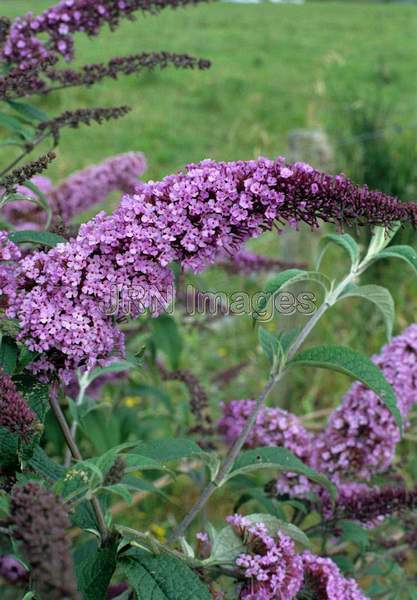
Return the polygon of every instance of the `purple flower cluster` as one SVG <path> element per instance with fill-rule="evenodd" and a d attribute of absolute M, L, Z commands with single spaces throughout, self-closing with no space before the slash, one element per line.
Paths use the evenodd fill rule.
<path fill-rule="evenodd" d="M 414 510 L 417 506 L 417 488 L 409 490 L 403 485 L 375 486 L 370 487 L 366 484 L 349 482 L 338 485 L 338 495 L 336 504 L 332 504 L 329 498 L 325 496 L 322 508 L 324 516 L 329 519 L 347 519 L 357 521 L 368 527 L 378 526 L 388 516 Z"/>
<path fill-rule="evenodd" d="M 61 600 L 65 597 L 69 600 L 79 600 L 70 549 L 70 544 L 65 531 L 70 525 L 67 513 L 61 499 L 52 492 L 47 490 L 37 483 L 29 482 L 22 487 L 14 488 L 11 500 L 11 513 L 14 529 L 13 537 L 20 542 L 24 558 L 30 566 L 34 586 L 39 595 L 50 600 Z"/>
<path fill-rule="evenodd" d="M 307 432 L 295 416 L 276 408 L 264 408 L 260 413 L 246 443 L 247 447 L 266 446 L 284 446 L 311 467 L 326 475 L 341 487 L 351 478 L 369 480 L 373 475 L 386 471 L 392 462 L 397 444 L 400 440 L 400 432 L 391 413 L 377 395 L 359 382 L 355 382 L 345 396 L 340 406 L 332 413 L 324 430 L 315 436 Z M 413 324 L 384 346 L 380 354 L 373 357 L 373 361 L 380 367 L 389 383 L 394 387 L 399 409 L 407 426 L 406 418 L 413 404 L 417 403 L 417 324 Z M 255 405 L 253 400 L 236 400 L 223 405 L 223 416 L 218 423 L 218 429 L 228 443 L 233 443 L 238 437 Z M 276 493 L 290 493 L 294 495 L 302 495 L 315 489 L 307 479 L 296 476 L 281 476 L 276 485 Z"/>
<path fill-rule="evenodd" d="M 12 433 L 17 433 L 23 437 L 24 441 L 28 441 L 35 431 L 35 427 L 37 422 L 37 418 L 35 414 L 29 407 L 21 395 L 17 390 L 15 385 L 11 377 L 0 370 L 0 425 Z"/>
<path fill-rule="evenodd" d="M 59 245 L 47 253 L 40 252 L 26 258 L 21 263 L 20 285 L 25 292 L 19 295 L 9 314 L 19 320 L 22 330 L 21 337 L 31 349 L 54 354 L 54 363 L 47 359 L 40 369 L 52 369 L 54 364 L 59 368 L 90 367 L 124 345 L 122 337 L 114 323 L 115 310 L 110 317 L 103 309 L 103 302 L 109 302 L 117 289 L 140 301 L 140 311 L 149 308 L 154 315 L 169 302 L 172 294 L 172 274 L 168 266 L 172 261 L 180 262 L 184 268 L 199 271 L 228 251 L 237 251 L 246 239 L 259 235 L 264 230 L 287 223 L 296 226 L 301 220 L 316 228 L 319 219 L 342 224 L 350 222 L 384 224 L 396 220 L 414 221 L 413 204 L 403 204 L 386 195 L 355 186 L 343 177 L 330 177 L 303 163 L 286 166 L 284 159 L 280 157 L 274 161 L 263 158 L 246 162 L 218 163 L 208 160 L 189 166 L 185 172 L 169 176 L 159 182 L 138 183 L 135 194 L 125 196 L 116 212 L 108 217 L 103 212 L 80 228 L 79 236 L 68 243 Z M 151 305 L 156 296 L 163 299 L 156 307 Z"/>
<path fill-rule="evenodd" d="M 226 519 L 243 542 L 246 552 L 239 555 L 235 562 L 238 567 L 243 570 L 244 580 L 239 589 L 239 600 L 293 600 L 300 591 L 304 596 L 318 598 L 322 600 L 367 600 L 353 579 L 345 579 L 336 564 L 330 559 L 317 556 L 306 550 L 300 555 L 296 554 L 293 540 L 278 531 L 275 535 L 271 535 L 264 523 L 255 523 L 246 517 L 236 514 Z"/>
<path fill-rule="evenodd" d="M 138 177 L 142 175 L 146 169 L 146 161 L 144 155 L 139 152 L 128 152 L 107 159 L 101 163 L 72 174 L 59 185 L 54 187 L 50 179 L 42 176 L 35 176 L 32 181 L 46 197 L 54 214 L 60 217 L 66 224 L 76 215 L 96 204 L 103 202 L 112 191 L 120 191 L 126 193 L 132 193 L 138 183 Z M 7 202 L 2 209 L 5 218 L 18 229 L 40 229 L 45 225 L 46 219 L 45 211 L 39 206 L 27 200 Z M 30 197 L 35 197 L 34 192 L 21 185 L 17 191 Z"/>
<path fill-rule="evenodd" d="M 7 232 L 0 230 L 0 309 L 7 307 L 10 303 L 14 302 L 16 294 L 16 267 L 12 264 L 21 258 L 21 254 L 19 248 L 12 242 L 8 238 Z"/>
<path fill-rule="evenodd" d="M 11 25 L 2 50 L 2 59 L 11 64 L 19 64 L 23 69 L 29 65 L 34 65 L 50 57 L 61 56 L 69 62 L 74 56 L 74 33 L 83 32 L 90 36 L 94 36 L 98 34 L 103 25 L 108 24 L 112 30 L 117 26 L 121 18 L 132 18 L 134 12 L 141 10 L 154 13 L 167 6 L 175 7 L 198 2 L 198 0 L 63 0 L 37 16 L 29 13 L 23 17 L 17 18 Z M 41 36 L 46 36 L 46 41 Z"/>
<path fill-rule="evenodd" d="M 243 570 L 246 580 L 240 588 L 239 595 L 239 600 L 274 600 L 278 598 L 282 600 L 292 600 L 301 588 L 303 577 L 302 559 L 295 552 L 295 546 L 293 540 L 279 531 L 275 537 L 271 536 L 263 523 L 254 523 L 240 515 L 229 516 L 227 521 L 241 538 L 247 550 L 236 559 L 236 565 Z"/>
<path fill-rule="evenodd" d="M 400 433 L 391 413 L 376 394 L 359 382 L 355 382 L 345 396 L 341 404 L 332 414 L 324 431 L 316 437 L 312 466 L 328 475 L 336 481 L 354 476 L 368 481 L 376 473 L 385 471 L 390 465 L 394 457 L 396 446 L 400 439 Z M 405 420 L 417 398 L 417 324 L 413 324 L 400 335 L 392 339 L 373 360 L 382 370 L 387 380 L 393 387 L 396 394 L 399 410 Z"/>
<path fill-rule="evenodd" d="M 291 451 L 300 459 L 308 463 L 310 456 L 313 439 L 313 435 L 306 431 L 296 416 L 284 410 L 277 408 L 265 408 L 258 414 L 255 424 L 246 441 L 246 447 L 253 448 L 267 446 L 279 446 L 284 447 Z M 228 443 L 232 444 L 239 436 L 247 420 L 254 409 L 256 402 L 252 400 L 236 400 L 226 404 L 222 403 L 223 416 L 218 423 L 218 430 Z M 276 485 L 276 493 L 285 494 L 302 495 L 311 490 L 311 484 L 306 477 L 290 473 L 280 475 Z"/>
<path fill-rule="evenodd" d="M 60 215 L 64 222 L 68 222 L 71 218 L 89 208 L 93 205 L 104 201 L 112 191 L 120 191 L 126 193 L 133 193 L 138 183 L 138 177 L 145 172 L 147 165 L 144 155 L 139 152 L 128 152 L 110 158 L 99 164 L 75 173 L 69 177 L 51 191 L 51 201 L 54 212 Z"/>
<path fill-rule="evenodd" d="M 317 556 L 306 550 L 301 556 L 304 573 L 304 585 L 314 598 L 320 598 L 320 600 L 368 600 L 361 591 L 355 580 L 344 578 L 336 564 L 330 559 Z"/>

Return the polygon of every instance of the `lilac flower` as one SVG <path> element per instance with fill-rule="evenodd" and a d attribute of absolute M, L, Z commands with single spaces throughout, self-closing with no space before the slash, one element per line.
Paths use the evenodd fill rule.
<path fill-rule="evenodd" d="M 7 232 L 0 230 L 0 309 L 3 309 L 15 301 L 16 291 L 16 268 L 12 263 L 21 259 L 21 254 L 19 248 L 9 240 Z"/>
<path fill-rule="evenodd" d="M 70 544 L 65 531 L 70 525 L 67 513 L 61 499 L 52 492 L 47 490 L 37 483 L 29 482 L 22 487 L 14 488 L 11 500 L 11 514 L 14 527 L 14 538 L 20 542 L 24 558 L 30 566 L 34 586 L 39 595 L 50 600 L 61 600 L 65 598 L 72 600 L 79 600 L 70 549 Z"/>
<path fill-rule="evenodd" d="M 127 152 L 110 158 L 99 164 L 75 173 L 65 180 L 58 186 L 51 191 L 51 201 L 54 212 L 59 214 L 67 223 L 71 218 L 98 203 L 103 202 L 112 191 L 120 191 L 126 193 L 133 193 L 138 182 L 138 177 L 142 175 L 146 169 L 146 161 L 144 155 L 139 152 Z"/>
<path fill-rule="evenodd" d="M 30 436 L 34 434 L 37 421 L 36 415 L 28 406 L 23 398 L 17 390 L 10 376 L 6 374 L 0 368 L 0 425 L 12 433 L 18 433 L 25 441 L 29 440 Z"/>
<path fill-rule="evenodd" d="M 96 204 L 103 202 L 112 191 L 133 192 L 138 182 L 138 177 L 142 175 L 146 168 L 146 161 L 144 155 L 139 152 L 128 152 L 107 159 L 101 163 L 72 174 L 55 188 L 49 178 L 40 176 L 34 177 L 32 181 L 46 196 L 54 215 L 58 215 L 67 224 L 73 217 Z M 46 213 L 41 207 L 29 201 L 17 201 L 6 203 L 2 210 L 6 219 L 18 229 L 39 229 L 45 226 L 46 220 Z M 17 191 L 31 197 L 36 197 L 36 193 L 21 185 Z"/>
<path fill-rule="evenodd" d="M 394 457 L 396 446 L 400 439 L 400 433 L 391 413 L 376 394 L 359 382 L 355 382 L 345 396 L 340 406 L 333 412 L 325 429 L 315 440 L 312 466 L 331 477 L 335 482 L 353 476 L 367 481 L 376 473 L 385 471 L 390 465 Z M 413 324 L 387 344 L 379 355 L 372 359 L 380 367 L 389 383 L 393 386 L 401 413 L 404 419 L 416 401 L 417 384 L 415 374 L 417 370 L 417 324 Z"/>
<path fill-rule="evenodd" d="M 279 408 L 264 408 L 260 412 L 246 442 L 246 447 L 253 448 L 264 446 L 280 446 L 288 449 L 307 464 L 312 450 L 313 436 L 305 430 L 296 416 Z M 226 404 L 222 403 L 223 416 L 218 423 L 218 430 L 228 443 L 232 445 L 239 436 L 247 420 L 254 409 L 256 402 L 252 400 L 236 400 Z M 282 494 L 303 495 L 311 490 L 311 482 L 305 477 L 291 473 L 281 474 L 276 485 L 276 492 Z"/>
<path fill-rule="evenodd" d="M 357 521 L 368 527 L 376 527 L 387 517 L 415 509 L 417 505 L 417 489 L 408 490 L 404 485 L 368 486 L 367 484 L 350 482 L 338 485 L 338 494 L 337 501 L 334 506 L 326 495 L 323 499 L 323 514 L 328 519 L 347 519 Z"/>
<path fill-rule="evenodd" d="M 82 32 L 94 37 L 106 23 L 114 30 L 122 18 L 132 18 L 134 12 L 141 10 L 155 13 L 168 6 L 175 7 L 198 2 L 198 0 L 121 0 L 117 2 L 113 0 L 102 0 L 98 2 L 94 0 L 62 0 L 57 4 L 48 9 L 38 16 L 29 13 L 23 17 L 17 18 L 11 25 L 2 50 L 2 59 L 10 64 L 17 64 L 24 68 L 50 57 L 61 56 L 68 61 L 74 57 L 74 33 Z M 46 41 L 41 37 L 46 35 Z"/>
<path fill-rule="evenodd" d="M 227 518 L 228 522 L 242 539 L 247 551 L 239 556 L 236 560 L 236 565 L 242 570 L 246 580 L 240 588 L 239 595 L 239 600 L 274 600 L 278 598 L 282 600 L 292 600 L 301 588 L 303 577 L 302 559 L 295 552 L 295 546 L 293 540 L 287 536 L 279 532 L 274 537 L 268 533 L 266 526 L 262 523 L 253 523 L 248 519 L 238 514 Z"/>
<path fill-rule="evenodd" d="M 21 264 L 20 284 L 24 291 L 18 297 L 9 314 L 19 320 L 22 330 L 21 336 L 30 349 L 48 353 L 41 366 L 34 362 L 33 367 L 46 371 L 58 368 L 61 372 L 78 366 L 91 367 L 109 356 L 113 350 L 123 350 L 123 338 L 113 321 L 121 312 L 117 309 L 109 316 L 103 309 L 103 304 L 112 300 L 115 290 L 131 296 L 135 295 L 139 305 L 134 314 L 149 308 L 156 315 L 172 299 L 172 274 L 168 266 L 172 261 L 180 262 L 184 268 L 198 271 L 206 267 L 226 251 L 236 252 L 248 238 L 258 236 L 265 230 L 290 221 L 296 224 L 303 221 L 316 228 L 320 219 L 341 224 L 360 223 L 386 224 L 394 220 L 415 221 L 413 204 L 402 204 L 391 197 L 356 186 L 344 178 L 325 175 L 302 163 L 286 166 L 282 157 L 273 161 L 262 158 L 256 161 L 220 163 L 208 160 L 189 166 L 186 172 L 169 176 L 159 182 L 138 183 L 135 194 L 126 196 L 111 217 L 102 213 L 81 227 L 78 237 L 65 244 L 58 245 L 48 253 L 38 252 L 24 259 Z M 311 186 L 314 181 L 318 187 L 318 192 L 312 195 Z"/>
<path fill-rule="evenodd" d="M 304 584 L 307 589 L 321 600 L 367 600 L 367 598 L 361 591 L 357 583 L 352 579 L 348 579 L 344 578 L 336 564 L 330 559 L 317 556 L 306 550 L 301 556 L 304 573 Z"/>
<path fill-rule="evenodd" d="M 21 562 L 13 556 L 8 555 L 0 556 L 0 576 L 4 578 L 7 581 L 12 584 L 17 584 L 22 582 L 26 582 L 28 578 L 28 572 Z"/>

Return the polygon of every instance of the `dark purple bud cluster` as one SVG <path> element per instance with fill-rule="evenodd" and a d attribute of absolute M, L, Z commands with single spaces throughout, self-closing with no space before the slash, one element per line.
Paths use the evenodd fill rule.
<path fill-rule="evenodd" d="M 74 56 L 74 33 L 81 32 L 93 37 L 98 34 L 103 25 L 108 24 L 112 30 L 116 28 L 122 18 L 133 18 L 134 13 L 140 10 L 155 14 L 165 7 L 175 8 L 189 4 L 195 4 L 201 0 L 102 0 L 98 2 L 94 0 L 62 0 L 36 17 L 31 13 L 16 19 L 11 25 L 0 56 L 8 63 L 23 66 L 37 64 L 38 61 L 50 56 L 62 56 L 66 60 L 71 60 Z"/>
<path fill-rule="evenodd" d="M 22 487 L 14 488 L 11 500 L 11 516 L 14 529 L 13 537 L 20 542 L 22 552 L 25 559 L 30 566 L 32 579 L 35 590 L 41 597 L 50 600 L 79 600 L 73 566 L 70 544 L 65 531 L 70 525 L 67 512 L 61 499 L 52 492 L 47 490 L 37 483 L 30 482 Z"/>
<path fill-rule="evenodd" d="M 339 494 L 334 514 L 337 518 L 359 521 L 366 524 L 379 518 L 397 514 L 403 512 L 413 510 L 417 508 L 417 488 L 408 490 L 403 486 L 368 487 L 363 485 L 355 494 Z"/>
<path fill-rule="evenodd" d="M 0 425 L 12 433 L 16 433 L 22 436 L 25 441 L 29 440 L 36 430 L 37 418 L 35 414 L 29 407 L 21 395 L 17 390 L 15 385 L 11 377 L 0 370 Z"/>
<path fill-rule="evenodd" d="M 119 106 L 121 107 L 105 108 L 79 109 L 72 111 L 65 111 L 57 117 L 51 120 L 41 122 L 37 128 L 39 132 L 48 132 L 52 134 L 56 143 L 58 142 L 60 130 L 64 127 L 78 128 L 81 124 L 88 125 L 94 122 L 100 124 L 113 119 L 117 119 L 126 115 L 131 109 L 127 106 Z"/>
<path fill-rule="evenodd" d="M 0 185 L 8 192 L 14 192 L 17 185 L 22 185 L 27 181 L 46 170 L 51 162 L 56 158 L 56 154 L 52 151 L 42 155 L 37 159 L 27 163 L 23 166 L 15 169 L 1 180 Z"/>
<path fill-rule="evenodd" d="M 122 479 L 124 475 L 126 467 L 126 462 L 124 458 L 119 455 L 115 460 L 113 464 L 106 474 L 104 478 L 103 485 L 106 486 L 110 486 L 119 483 Z"/>
<path fill-rule="evenodd" d="M 16 66 L 11 68 L 4 76 L 0 77 L 0 98 L 5 99 L 11 99 L 18 98 L 33 94 L 44 92 L 46 87 L 46 83 L 42 76 L 47 68 L 55 64 L 58 60 L 53 57 L 46 57 L 38 62 L 36 65 Z"/>
<path fill-rule="evenodd" d="M 51 68 L 46 71 L 46 75 L 50 81 L 61 84 L 59 87 L 86 86 L 91 86 L 107 78 L 117 79 L 119 75 L 128 75 L 140 72 L 144 69 L 153 70 L 158 67 L 163 69 L 171 65 L 179 69 L 196 69 L 204 70 L 210 68 L 210 61 L 202 59 L 198 59 L 186 54 L 178 54 L 166 52 L 140 53 L 112 58 L 108 63 L 90 64 L 82 66 L 79 70 L 69 69 L 55 69 Z"/>

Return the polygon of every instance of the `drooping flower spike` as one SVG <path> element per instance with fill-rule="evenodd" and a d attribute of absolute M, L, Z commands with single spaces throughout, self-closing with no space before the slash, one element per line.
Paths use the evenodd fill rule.
<path fill-rule="evenodd" d="M 62 0 L 36 17 L 32 12 L 16 19 L 9 27 L 3 45 L 0 57 L 9 64 L 18 65 L 22 68 L 35 65 L 41 61 L 51 57 L 63 57 L 68 61 L 74 58 L 74 41 L 73 37 L 76 32 L 82 32 L 90 36 L 96 36 L 102 27 L 107 23 L 112 30 L 118 26 L 121 19 L 126 18 L 132 19 L 135 12 L 142 10 L 154 14 L 166 7 L 174 8 L 190 4 L 195 4 L 200 0 L 100 0 Z"/>
<path fill-rule="evenodd" d="M 59 216 L 66 225 L 75 216 L 97 204 L 103 202 L 112 191 L 119 191 L 124 193 L 133 192 L 138 182 L 138 178 L 145 172 L 147 164 L 144 155 L 140 152 L 129 152 L 109 158 L 98 164 L 76 172 L 71 175 L 55 187 L 49 179 L 44 177 L 33 177 L 33 182 L 44 194 L 54 215 Z M 44 210 L 39 206 L 29 201 L 7 202 L 2 209 L 3 216 L 17 229 L 36 229 L 41 228 L 45 225 L 47 216 Z M 18 191 L 30 196 L 35 196 L 34 192 L 21 185 Z"/>
<path fill-rule="evenodd" d="M 392 221 L 416 222 L 417 208 L 414 204 L 403 204 L 392 197 L 357 186 L 341 176 L 333 177 L 320 172 L 303 163 L 288 164 L 280 157 L 273 161 L 263 158 L 246 162 L 218 163 L 208 160 L 189 166 L 186 171 L 167 177 L 159 182 L 139 183 L 135 194 L 125 196 L 117 210 L 110 217 L 102 213 L 81 227 L 76 238 L 49 251 L 36 253 L 21 261 L 20 283 L 24 290 L 9 312 L 18 319 L 22 327 L 21 337 L 31 350 L 37 350 L 54 356 L 53 362 L 46 357 L 42 364 L 33 363 L 43 371 L 60 368 L 61 372 L 81 365 L 88 368 L 107 358 L 112 351 L 123 349 L 123 338 L 114 320 L 125 311 L 127 301 L 135 314 L 149 308 L 156 315 L 168 304 L 173 296 L 173 279 L 169 264 L 174 261 L 182 264 L 183 268 L 199 271 L 216 261 L 225 251 L 236 252 L 246 240 L 274 227 L 281 228 L 286 224 L 296 227 L 301 221 L 318 228 L 320 219 L 341 225 L 362 224 L 389 225 Z M 112 307 L 111 315 L 107 314 L 103 304 L 114 304 L 115 291 L 125 299 Z"/>
<path fill-rule="evenodd" d="M 11 513 L 14 537 L 20 544 L 24 558 L 29 564 L 34 587 L 41 597 L 50 600 L 61 600 L 65 597 L 69 600 L 80 600 L 74 573 L 69 540 L 66 535 L 66 530 L 70 525 L 68 515 L 61 499 L 52 492 L 47 490 L 37 483 L 30 482 L 22 487 L 14 488 L 11 499 Z"/>

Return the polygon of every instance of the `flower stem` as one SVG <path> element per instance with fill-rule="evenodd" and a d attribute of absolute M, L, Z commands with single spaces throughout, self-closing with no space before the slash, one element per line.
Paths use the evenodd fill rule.
<path fill-rule="evenodd" d="M 266 399 L 276 383 L 282 379 L 288 372 L 288 368 L 283 364 L 278 372 L 274 369 L 259 396 L 254 409 L 247 421 L 241 433 L 228 452 L 215 478 L 208 484 L 195 504 L 179 525 L 175 529 L 169 539 L 169 543 L 173 543 L 182 536 L 214 492 L 223 482 L 233 465 L 245 443 L 249 434 Z M 309 320 L 294 341 L 289 350 L 286 359 L 286 363 L 293 358 L 308 336 L 323 315 L 337 300 L 354 278 L 364 271 L 367 265 L 366 259 L 359 267 L 353 268 L 347 276 L 337 285 L 335 289 L 329 292 L 323 303 L 316 312 Z"/>
<path fill-rule="evenodd" d="M 82 460 L 82 456 L 78 447 L 72 435 L 69 427 L 58 400 L 56 397 L 50 397 L 50 405 L 72 456 L 77 460 Z M 107 528 L 102 510 L 99 501 L 95 496 L 90 501 L 96 517 L 99 532 L 100 532 L 102 546 L 104 546 L 109 538 L 109 532 Z"/>

